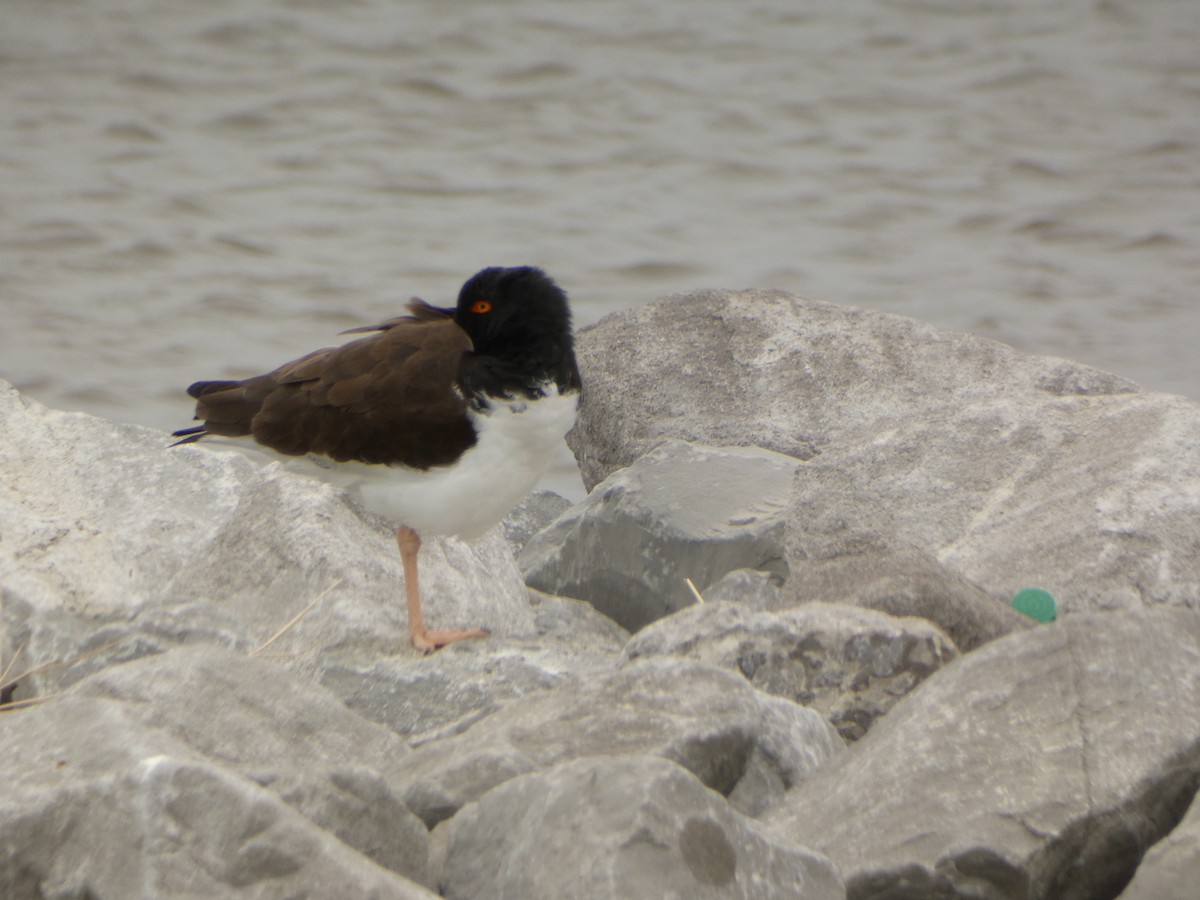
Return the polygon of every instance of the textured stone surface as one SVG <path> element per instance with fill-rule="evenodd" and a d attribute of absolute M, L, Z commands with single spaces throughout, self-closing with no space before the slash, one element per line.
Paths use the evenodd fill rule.
<path fill-rule="evenodd" d="M 691 773 L 665 760 L 639 756 L 578 760 L 509 781 L 468 806 L 449 823 L 449 844 L 443 885 L 445 897 L 461 900 L 560 900 L 567 897 L 586 897 L 590 900 L 659 900 L 663 898 L 737 898 L 835 900 L 845 897 L 844 885 L 827 859 L 789 844 L 757 823 L 736 813 L 722 797 L 703 786 Z"/>
<path fill-rule="evenodd" d="M 398 736 L 350 712 L 331 692 L 275 665 L 213 648 L 181 648 L 104 670 L 72 687 L 68 696 L 122 701 L 127 717 L 169 735 L 201 758 L 230 769 L 277 794 L 282 800 L 368 857 L 423 884 L 428 880 L 428 836 L 423 826 L 404 805 L 387 779 L 410 750 Z"/>
<path fill-rule="evenodd" d="M 1200 781 L 1200 612 L 1161 608 L 1081 615 L 993 642 L 932 675 L 836 761 L 792 790 L 785 803 L 767 815 L 770 822 L 797 843 L 828 855 L 841 870 L 851 898 L 902 900 L 941 896 L 1088 898 L 1117 895 L 1132 876 L 1142 853 L 1180 820 Z"/>
<path fill-rule="evenodd" d="M 1120 896 L 1120 900 L 1166 900 L 1170 898 L 1185 898 L 1194 895 L 1200 885 L 1200 799 L 1194 799 L 1184 820 L 1168 835 L 1150 849 L 1139 866 L 1132 882 Z"/>
<path fill-rule="evenodd" d="M 436 886 L 430 866 L 429 835 L 423 824 L 402 802 L 384 777 L 375 768 L 346 762 L 328 771 L 287 769 L 262 770 L 252 773 L 251 778 L 312 822 L 375 863 L 428 888 Z"/>
<path fill-rule="evenodd" d="M 736 604 L 749 609 L 770 609 L 779 606 L 780 586 L 777 579 L 769 573 L 754 569 L 735 569 L 705 588 L 702 595 L 707 602 L 723 601 Z"/>
<path fill-rule="evenodd" d="M 542 591 L 584 599 L 631 631 L 697 601 L 684 579 L 690 579 L 700 591 L 733 570 L 750 568 L 770 573 L 780 582 L 785 578 L 783 516 L 797 463 L 791 458 L 757 448 L 714 448 L 670 440 L 594 488 L 586 499 L 533 538 L 521 553 L 520 564 L 528 583 Z"/>
<path fill-rule="evenodd" d="M 132 713 L 150 725 L 171 733 L 205 756 L 237 763 L 249 769 L 291 765 L 302 767 L 321 761 L 335 763 L 355 760 L 390 761 L 407 755 L 407 746 L 397 735 L 350 712 L 335 695 L 299 674 L 289 672 L 277 664 L 210 647 L 185 647 L 106 669 L 70 688 L 70 695 L 118 700 L 131 704 Z M 302 743 L 295 740 L 296 732 L 307 736 Z"/>
<path fill-rule="evenodd" d="M 515 555 L 519 553 L 533 536 L 546 527 L 558 516 L 568 510 L 572 504 L 567 499 L 552 491 L 536 491 L 516 507 L 501 523 L 501 528 Z"/>
<path fill-rule="evenodd" d="M 576 680 L 602 677 L 613 671 L 629 634 L 583 601 L 550 596 L 530 590 L 537 636 L 526 638 L 500 638 L 493 635 L 488 641 L 455 644 L 425 658 L 386 656 L 364 661 L 355 654 L 341 662 L 335 653 L 326 654 L 316 673 L 318 680 L 344 700 L 350 708 L 417 743 L 436 735 L 461 731 L 510 700 Z"/>
<path fill-rule="evenodd" d="M 621 630 L 609 622 L 610 631 L 594 637 L 588 647 L 569 642 L 564 646 L 546 638 L 517 640 L 490 639 L 484 647 L 451 646 L 427 659 L 382 657 L 370 662 L 324 663 L 318 675 L 320 682 L 341 697 L 352 709 L 414 741 L 427 739 L 428 734 L 462 730 L 511 700 L 612 671 L 624 642 L 616 639 Z M 604 618 L 589 607 L 592 617 Z"/>
<path fill-rule="evenodd" d="M 566 646 L 582 644 L 592 651 L 602 653 L 619 650 L 629 638 L 629 632 L 619 626 L 608 617 L 599 613 L 586 601 L 552 595 L 531 589 L 530 596 L 534 611 L 537 633 L 540 639 L 557 646 Z"/>
<path fill-rule="evenodd" d="M 333 896 L 349 898 L 416 898 L 436 896 L 424 888 L 373 863 L 252 780 L 204 757 L 170 734 L 139 721 L 132 704 L 92 697 L 71 696 L 0 716 L 0 751 L 18 778 L 11 778 L 0 798 L 0 897 L 256 897 Z"/>
<path fill-rule="evenodd" d="M 244 649 L 259 646 L 317 597 L 319 603 L 271 647 L 271 652 L 312 659 L 335 647 L 342 658 L 353 650 L 367 657 L 414 652 L 408 644 L 400 560 L 390 528 L 355 508 L 334 488 L 290 473 L 273 463 L 263 468 L 234 453 L 187 447 L 167 449 L 168 437 L 155 431 L 46 409 L 0 384 L 0 523 L 0 570 L 7 655 L 23 645 L 23 668 L 89 655 L 85 661 L 46 670 L 21 686 L 18 697 L 62 687 L 108 664 L 198 639 Z M 421 575 L 430 625 L 484 625 L 500 636 L 533 635 L 535 629 L 526 589 L 499 529 L 477 542 L 429 539 L 421 552 Z"/>
<path fill-rule="evenodd" d="M 1200 406 L 1181 397 L 1144 392 L 1124 379 L 1064 360 L 1026 356 L 1004 345 L 883 313 L 838 307 L 772 291 L 704 292 L 679 296 L 607 318 L 579 335 L 579 359 L 589 394 L 570 442 L 590 487 L 668 439 L 765 447 L 804 461 L 797 483 L 797 497 L 805 498 L 813 470 L 828 470 L 855 490 L 829 494 L 850 523 L 869 521 L 886 541 L 904 541 L 1000 600 L 1031 584 L 1047 588 L 1066 611 L 1165 603 L 1200 607 L 1200 547 L 1195 527 L 1200 509 Z M 787 558 L 794 578 L 800 559 L 793 553 Z M 805 524 L 794 511 L 788 526 Z"/>
<path fill-rule="evenodd" d="M 745 812 L 755 816 L 781 799 L 781 795 L 841 751 L 842 741 L 818 713 L 753 689 L 744 679 L 719 669 L 681 659 L 646 660 L 597 681 L 570 684 L 509 703 L 460 734 L 425 744 L 398 764 L 407 785 L 403 799 L 430 827 L 508 779 L 575 758 L 605 755 L 634 754 L 665 757 L 682 765 Z"/>
<path fill-rule="evenodd" d="M 757 687 L 822 713 L 847 741 L 860 739 L 873 722 L 929 675 L 958 656 L 956 647 L 941 631 L 921 618 L 901 619 L 853 607 L 815 603 L 780 612 L 754 612 L 725 603 L 708 603 L 682 611 L 645 628 L 625 646 L 627 660 L 666 655 L 688 657 L 739 673 Z"/>
<path fill-rule="evenodd" d="M 903 540 L 882 533 L 874 523 L 880 521 L 867 513 L 852 522 L 849 517 L 853 501 L 845 499 L 855 491 L 841 474 L 812 468 L 805 471 L 791 506 L 787 542 L 791 576 L 780 590 L 776 603 L 781 608 L 816 600 L 857 606 L 899 616 L 920 616 L 938 625 L 966 652 L 998 637 L 1034 626 L 1032 621 L 928 553 Z M 826 490 L 817 488 L 819 482 L 835 482 L 837 486 Z"/>

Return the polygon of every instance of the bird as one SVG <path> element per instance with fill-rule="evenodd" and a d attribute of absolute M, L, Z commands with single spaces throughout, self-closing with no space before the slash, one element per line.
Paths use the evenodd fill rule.
<path fill-rule="evenodd" d="M 464 282 L 454 308 L 435 307 L 415 297 L 407 305 L 407 314 L 342 333 L 370 335 L 306 354 L 267 373 L 242 380 L 201 380 L 188 387 L 199 425 L 174 431 L 172 447 L 209 439 L 248 445 L 283 459 L 293 468 L 342 488 L 365 507 L 392 522 L 403 567 L 410 642 L 425 654 L 459 640 L 486 637 L 489 632 L 478 628 L 428 629 L 422 610 L 417 561 L 423 534 L 476 539 L 504 518 L 535 486 L 575 421 L 582 392 L 567 294 L 540 267 L 486 267 Z"/>

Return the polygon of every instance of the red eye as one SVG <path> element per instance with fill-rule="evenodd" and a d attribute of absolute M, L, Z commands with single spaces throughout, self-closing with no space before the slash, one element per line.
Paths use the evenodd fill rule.
<path fill-rule="evenodd" d="M 485 314 L 490 312 L 493 308 L 492 304 L 489 300 L 483 299 L 475 301 L 471 307 L 471 312 L 478 314 Z"/>

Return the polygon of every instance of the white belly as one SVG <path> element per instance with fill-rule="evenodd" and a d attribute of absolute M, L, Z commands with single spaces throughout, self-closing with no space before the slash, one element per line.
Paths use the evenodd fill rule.
<path fill-rule="evenodd" d="M 284 465 L 291 470 L 320 478 L 341 488 L 367 508 L 398 524 L 404 524 L 423 534 L 455 535 L 468 539 L 479 537 L 505 517 L 538 483 L 575 420 L 578 393 L 559 395 L 553 386 L 546 397 L 533 401 L 499 401 L 485 414 L 472 414 L 478 442 L 453 464 L 424 471 L 354 462 L 336 463 L 320 457 L 288 458 Z"/>

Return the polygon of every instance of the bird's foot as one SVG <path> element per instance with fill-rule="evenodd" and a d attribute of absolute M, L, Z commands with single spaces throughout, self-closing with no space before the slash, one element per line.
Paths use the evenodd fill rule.
<path fill-rule="evenodd" d="M 489 631 L 482 629 L 452 629 L 432 630 L 423 628 L 415 631 L 410 631 L 410 638 L 414 647 L 423 653 L 428 654 L 449 644 L 466 639 L 486 638 L 490 635 Z"/>

